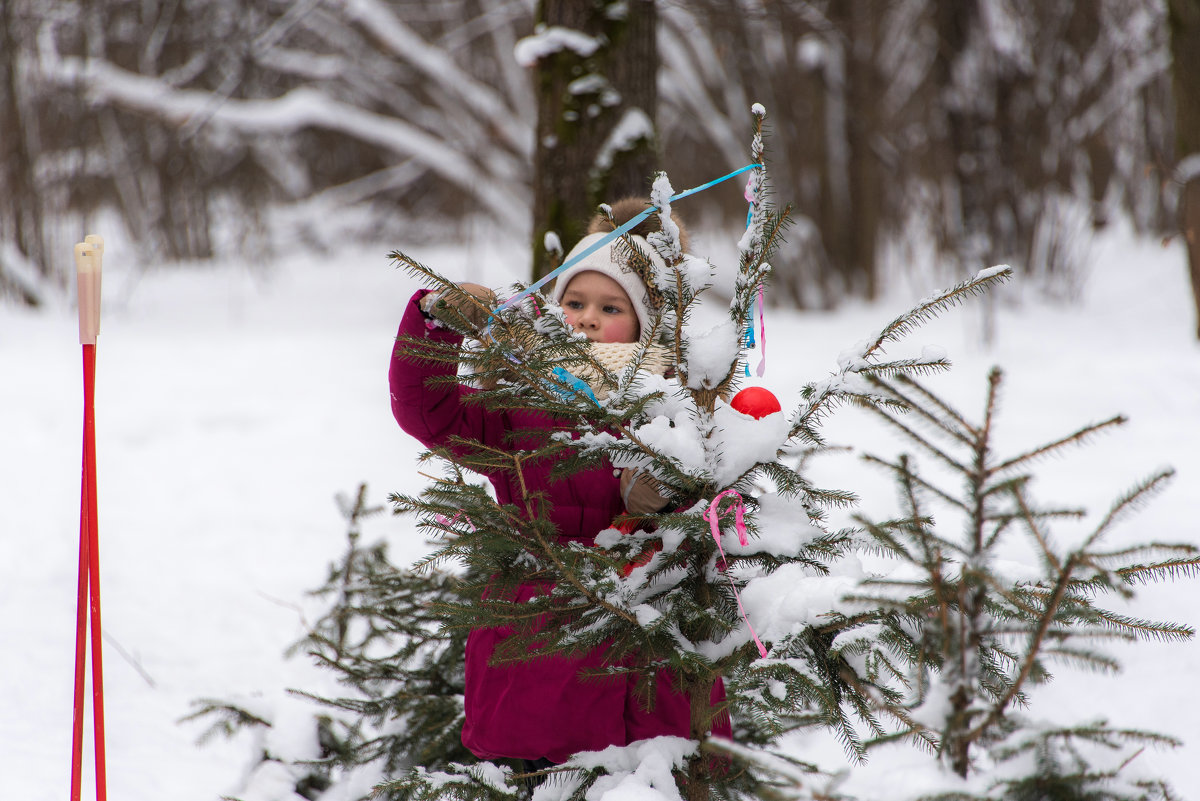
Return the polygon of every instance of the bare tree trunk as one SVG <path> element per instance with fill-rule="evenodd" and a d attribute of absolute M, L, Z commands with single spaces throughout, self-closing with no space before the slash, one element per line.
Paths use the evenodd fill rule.
<path fill-rule="evenodd" d="M 875 151 L 872 141 L 882 130 L 882 82 L 879 78 L 875 59 L 857 55 L 873 52 L 880 38 L 878 28 L 883 12 L 882 3 L 853 3 L 849 27 L 853 47 L 847 62 L 847 106 L 853 111 L 848 115 L 847 134 L 851 155 L 850 169 L 852 216 L 849 226 L 852 232 L 843 264 L 846 271 L 847 287 L 853 295 L 874 300 L 878 291 L 876 252 L 882 216 L 883 172 L 879 156 Z"/>
<path fill-rule="evenodd" d="M 711 695 L 715 680 L 696 678 L 688 683 L 686 690 L 689 698 L 691 713 L 689 738 L 702 744 L 708 737 L 712 726 Z M 710 801 L 711 793 L 710 757 L 702 750 L 688 760 L 686 795 L 687 801 Z"/>
<path fill-rule="evenodd" d="M 982 122 L 972 110 L 972 99 L 962 95 L 969 88 L 956 85 L 954 73 L 956 63 L 968 47 L 972 28 L 976 23 L 978 13 L 975 0 L 938 0 L 936 8 L 939 49 L 935 65 L 935 85 L 944 99 L 948 146 L 944 156 L 950 160 L 942 173 L 953 181 L 953 195 L 944 195 L 943 201 L 947 206 L 947 236 L 950 252 L 966 255 L 964 246 L 972 242 L 978 250 L 981 238 L 987 234 L 986 202 L 983 196 L 981 155 L 978 143 Z"/>
<path fill-rule="evenodd" d="M 1200 178 L 1194 178 L 1187 183 L 1181 196 L 1181 226 L 1185 237 L 1187 249 L 1194 304 L 1197 311 L 1197 338 L 1200 339 Z"/>
<path fill-rule="evenodd" d="M 828 258 L 828 267 L 819 283 L 823 307 L 829 307 L 831 299 L 840 298 L 850 291 L 853 284 L 852 250 L 855 239 L 853 204 L 857 191 L 853 176 L 855 172 L 854 138 L 849 129 L 861 132 L 864 126 L 852 120 L 851 73 L 855 71 L 853 43 L 849 21 L 852 10 L 848 4 L 836 4 L 828 10 L 829 26 L 820 32 L 826 51 L 819 73 L 823 91 L 815 100 L 814 108 L 820 121 L 821 138 L 813 144 L 812 170 L 819 175 L 820 196 L 817 204 L 802 209 L 817 222 Z M 800 171 L 798 163 L 792 170 L 793 183 Z"/>
<path fill-rule="evenodd" d="M 1169 0 L 1169 22 L 1173 60 L 1173 91 L 1175 103 L 1176 153 L 1178 159 L 1200 159 L 1200 0 Z M 1190 169 L 1185 176 L 1186 183 L 1180 196 L 1180 225 L 1186 242 L 1194 302 L 1197 312 L 1197 338 L 1200 339 L 1200 169 Z"/>
<path fill-rule="evenodd" d="M 597 4 L 587 0 L 540 0 L 537 22 L 578 31 L 596 38 L 597 50 L 586 55 L 566 47 L 538 59 L 535 74 L 538 114 L 536 133 L 533 222 L 533 276 L 535 280 L 554 268 L 543 242 L 547 232 L 556 232 L 567 249 L 583 236 L 587 221 L 598 205 L 632 195 L 647 195 L 656 157 L 655 109 L 657 102 L 656 80 L 658 59 L 655 35 L 657 12 L 653 0 L 633 0 L 625 15 L 608 15 L 611 2 Z"/>
<path fill-rule="evenodd" d="M 29 148 L 28 123 L 23 113 L 20 91 L 21 78 L 17 73 L 21 52 L 17 42 L 21 39 L 16 30 L 16 3 L 4 0 L 0 4 L 0 188 L 0 245 L 10 241 L 24 261 L 40 268 L 46 264 L 40 200 L 33 177 L 33 154 Z M 39 299 L 23 282 L 6 275 L 3 256 L 0 248 L 0 297 L 11 292 L 27 305 L 38 305 Z"/>

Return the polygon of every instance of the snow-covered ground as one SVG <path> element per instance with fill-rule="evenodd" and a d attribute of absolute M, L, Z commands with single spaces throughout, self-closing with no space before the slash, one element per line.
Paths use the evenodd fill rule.
<path fill-rule="evenodd" d="M 211 801 L 235 789 L 251 755 L 247 741 L 194 743 L 201 727 L 177 723 L 198 697 L 268 692 L 327 680 L 302 658 L 282 658 L 316 610 L 304 593 L 319 585 L 346 542 L 334 495 L 368 483 L 372 500 L 419 486 L 414 445 L 393 425 L 384 376 L 395 324 L 414 283 L 385 258 L 392 243 L 346 250 L 331 258 L 298 252 L 265 267 L 235 264 L 140 271 L 125 263 L 118 243 L 110 242 L 105 264 L 105 304 L 98 350 L 97 429 L 109 798 L 126 800 Z M 1126 538 L 1197 541 L 1192 525 L 1200 468 L 1200 361 L 1181 245 L 1139 241 L 1117 230 L 1096 241 L 1078 304 L 997 302 L 994 343 L 981 345 L 982 300 L 950 312 L 908 339 L 915 355 L 925 343 L 943 346 L 957 367 L 934 385 L 977 416 L 987 368 L 997 363 L 1008 371 L 998 435 L 1006 450 L 1016 451 L 1119 412 L 1131 423 L 1072 456 L 1044 463 L 1043 497 L 1083 504 L 1101 514 L 1116 494 L 1164 464 L 1179 471 L 1173 486 L 1125 527 Z M 69 784 L 82 399 L 75 313 L 65 307 L 39 313 L 0 307 L 0 777 L 0 800 L 65 798 Z M 1117 649 L 1126 669 L 1117 678 L 1061 671 L 1034 711 L 1048 718 L 1061 712 L 1167 732 L 1190 740 L 1190 746 L 1141 757 L 1188 797 L 1200 798 L 1200 695 L 1192 690 L 1200 669 L 1200 642 Z M 930 285 L 828 315 L 769 311 L 767 385 L 788 404 L 803 384 L 835 370 L 837 354 L 878 329 L 911 302 L 941 287 Z M 469 246 L 410 251 L 446 274 L 501 284 L 518 276 L 520 254 Z M 859 491 L 881 515 L 891 508 L 892 491 L 851 457 L 828 457 L 813 464 L 817 483 Z M 1200 624 L 1200 581 L 1144 589 L 1135 610 L 1142 616 Z M 930 763 L 895 753 L 879 755 L 846 789 L 901 787 Z M 405 520 L 382 515 L 367 523 L 367 538 L 387 537 L 397 562 L 418 556 L 426 546 Z M 864 446 L 866 418 L 850 410 L 837 413 L 826 430 L 834 442 Z M 797 741 L 793 746 L 807 758 L 839 759 L 837 747 Z M 83 796 L 93 797 L 89 760 Z"/>

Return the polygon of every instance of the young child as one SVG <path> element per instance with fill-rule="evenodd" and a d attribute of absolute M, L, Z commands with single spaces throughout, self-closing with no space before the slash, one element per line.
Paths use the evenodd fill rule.
<path fill-rule="evenodd" d="M 469 633 L 466 650 L 464 745 L 481 759 L 516 758 L 538 766 L 561 763 L 576 751 L 601 749 L 659 735 L 690 736 L 690 707 L 687 698 L 673 690 L 668 676 L 657 681 L 654 707 L 647 711 L 634 695 L 634 678 L 625 676 L 600 679 L 580 675 L 606 665 L 603 647 L 576 659 L 551 654 L 515 664 L 489 665 L 495 646 L 511 632 L 502 628 L 480 628 Z M 568 423 L 531 410 L 494 411 L 462 400 L 476 390 L 457 384 L 425 385 L 430 376 L 453 374 L 454 366 L 423 363 L 395 348 L 389 371 L 392 411 L 400 427 L 427 447 L 442 445 L 454 435 L 496 446 L 527 448 L 527 443 L 505 441 L 510 431 L 564 427 Z M 559 275 L 553 296 L 562 306 L 568 323 L 588 336 L 596 348 L 634 353 L 640 336 L 649 330 L 654 311 L 646 284 L 622 261 L 617 239 Z M 626 510 L 635 514 L 656 511 L 665 504 L 650 481 L 626 474 L 623 484 L 609 465 L 577 473 L 563 480 L 547 481 L 552 464 L 536 463 L 525 472 L 525 481 L 548 495 L 561 542 L 593 544 L 595 536 Z M 459 335 L 434 323 L 439 301 L 436 295 L 422 289 L 410 298 L 397 335 L 423 336 L 444 342 L 461 342 Z M 489 476 L 500 503 L 509 503 L 521 496 L 510 475 L 499 473 Z M 611 225 L 599 215 L 592 223 L 593 231 L 574 247 L 569 259 L 602 237 Z M 514 600 L 519 603 L 548 590 L 544 582 L 528 581 L 520 586 Z M 645 207 L 644 200 L 613 205 L 614 219 L 629 219 Z M 632 239 L 660 267 L 664 266 L 639 226 Z M 491 305 L 495 295 L 483 286 L 462 283 L 461 288 Z M 714 704 L 725 697 L 719 684 L 712 697 Z M 728 717 L 715 731 L 728 737 Z"/>

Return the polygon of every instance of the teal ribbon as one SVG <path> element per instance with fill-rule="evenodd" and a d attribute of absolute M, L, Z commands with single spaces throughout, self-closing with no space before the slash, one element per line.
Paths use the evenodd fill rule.
<path fill-rule="evenodd" d="M 551 384 L 551 388 L 565 398 L 569 399 L 572 393 L 586 397 L 595 404 L 599 405 L 597 400 L 590 386 L 584 381 L 561 367 L 556 367 L 553 371 L 553 375 L 560 381 L 568 385 L 570 390 Z"/>
<path fill-rule="evenodd" d="M 485 335 L 490 332 L 492 321 L 497 313 L 508 308 L 540 288 L 565 270 L 575 265 L 592 253 L 634 228 L 651 214 L 660 211 L 657 207 L 651 206 L 581 252 L 536 282 L 499 305 L 489 317 L 484 330 Z M 710 188 L 760 166 L 758 163 L 752 163 L 704 184 L 683 191 L 669 198 L 670 203 L 682 199 Z"/>

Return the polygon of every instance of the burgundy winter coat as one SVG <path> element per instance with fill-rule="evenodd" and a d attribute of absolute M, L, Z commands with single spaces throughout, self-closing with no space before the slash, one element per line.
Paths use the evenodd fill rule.
<path fill-rule="evenodd" d="M 690 707 L 687 698 L 671 689 L 669 680 L 660 680 L 654 709 L 647 713 L 633 695 L 633 678 L 580 678 L 579 673 L 603 665 L 603 648 L 577 659 L 546 655 L 520 664 L 489 665 L 495 644 L 507 635 L 506 629 L 475 629 L 469 635 L 466 652 L 464 745 L 480 758 L 546 758 L 558 764 L 577 751 L 601 749 L 659 735 L 689 736 Z M 393 414 L 402 429 L 430 448 L 455 435 L 503 447 L 507 431 L 557 427 L 551 417 L 532 411 L 494 411 L 460 401 L 473 389 L 456 384 L 428 387 L 425 382 L 430 376 L 452 374 L 453 366 L 417 362 L 396 347 L 391 360 L 389 378 Z M 589 545 L 622 511 L 618 480 L 610 466 L 582 472 L 548 483 L 549 463 L 532 466 L 526 472 L 527 483 L 548 493 L 561 542 L 576 541 Z M 426 292 L 421 290 L 409 301 L 397 335 L 424 336 L 445 342 L 461 342 L 461 337 L 444 328 L 429 329 L 417 302 Z M 508 474 L 488 475 L 500 503 L 510 503 L 520 496 Z M 523 601 L 546 587 L 532 582 L 521 586 L 515 600 Z M 723 688 L 714 687 L 713 702 L 724 697 Z M 715 733 L 730 736 L 727 721 Z"/>

